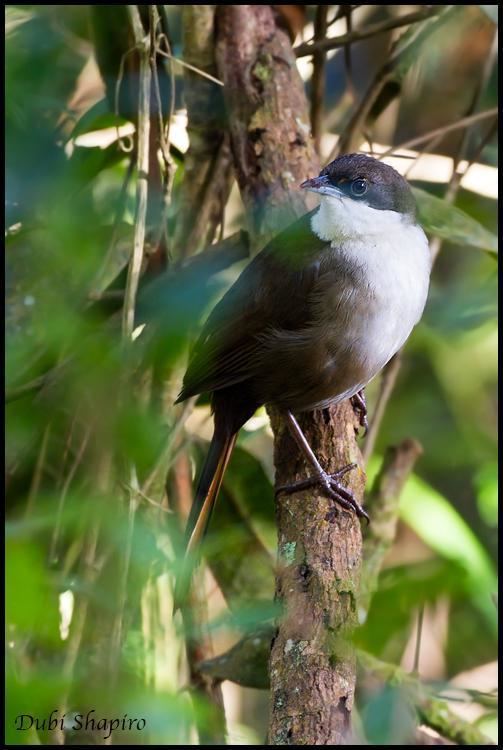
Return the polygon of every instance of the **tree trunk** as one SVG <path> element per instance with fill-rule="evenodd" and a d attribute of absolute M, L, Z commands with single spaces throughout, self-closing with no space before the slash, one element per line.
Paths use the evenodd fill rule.
<path fill-rule="evenodd" d="M 269 744 L 340 744 L 348 731 L 355 687 L 355 657 L 347 636 L 356 623 L 356 598 L 361 562 L 361 533 L 358 518 L 341 510 L 334 518 L 332 502 L 314 490 L 281 497 L 277 501 L 279 553 L 276 592 L 284 610 L 273 645 L 270 664 L 271 700 Z M 308 105 L 287 33 L 279 28 L 272 6 L 230 6 L 218 6 L 216 55 L 219 75 L 223 82 L 239 188 L 249 217 L 252 242 L 257 248 L 307 209 L 307 196 L 297 189 L 300 182 L 320 172 L 309 131 Z M 329 410 L 302 415 L 301 426 L 323 466 L 331 472 L 350 462 L 363 463 L 355 440 L 353 411 L 347 402 Z M 281 484 L 306 476 L 309 471 L 278 414 L 271 408 L 270 413 L 275 439 L 276 483 Z M 363 496 L 364 478 L 361 468 L 347 474 L 346 482 L 359 500 Z"/>

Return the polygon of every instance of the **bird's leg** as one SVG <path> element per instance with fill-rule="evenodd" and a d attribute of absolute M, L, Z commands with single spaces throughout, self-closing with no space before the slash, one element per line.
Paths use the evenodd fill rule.
<path fill-rule="evenodd" d="M 351 492 L 340 484 L 339 478 L 352 469 L 356 468 L 356 464 L 350 464 L 332 474 L 327 473 L 322 467 L 311 448 L 293 414 L 288 409 L 284 414 L 287 424 L 292 435 L 307 462 L 315 469 L 315 475 L 304 480 L 281 486 L 276 488 L 276 495 L 281 492 L 292 493 L 316 485 L 320 485 L 328 496 L 344 508 L 354 511 L 358 517 L 364 517 L 369 521 L 369 515 L 356 500 Z"/>
<path fill-rule="evenodd" d="M 354 411 L 358 417 L 360 426 L 364 428 L 363 436 L 365 437 L 368 431 L 368 427 L 367 410 L 365 394 L 364 388 L 363 388 L 355 394 L 350 400 L 352 406 Z"/>

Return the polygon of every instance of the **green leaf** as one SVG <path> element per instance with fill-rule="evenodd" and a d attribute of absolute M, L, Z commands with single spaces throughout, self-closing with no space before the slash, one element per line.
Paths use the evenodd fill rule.
<path fill-rule="evenodd" d="M 399 661 L 410 635 L 412 613 L 419 606 L 447 597 L 451 602 L 466 599 L 467 577 L 464 568 L 452 560 L 438 557 L 432 559 L 399 565 L 384 569 L 379 576 L 379 586 L 373 597 L 367 619 L 359 629 L 355 636 L 357 644 L 361 647 L 391 661 Z M 391 611 L 393 616 L 388 616 Z"/>
<path fill-rule="evenodd" d="M 496 461 L 487 463 L 480 467 L 475 478 L 475 482 L 477 489 L 477 503 L 480 515 L 488 525 L 496 527 L 498 522 L 498 467 Z"/>
<path fill-rule="evenodd" d="M 107 238 L 109 247 L 102 264 L 98 270 L 92 284 L 90 292 L 90 296 L 99 298 L 103 293 L 118 277 L 127 265 L 131 256 L 133 245 L 133 226 L 122 221 L 115 229 L 116 235 L 114 243 L 110 247 L 110 237 Z"/>
<path fill-rule="evenodd" d="M 70 186 L 68 190 L 68 197 L 71 198 L 78 192 L 83 190 L 85 186 L 92 182 L 102 171 L 110 168 L 121 162 L 126 156 L 119 148 L 116 142 L 114 142 L 105 148 L 95 147 L 83 148 L 85 147 L 76 148 L 68 162 L 67 180 Z"/>
<path fill-rule="evenodd" d="M 476 536 L 448 500 L 417 476 L 411 476 L 402 493 L 400 503 L 400 516 L 423 540 L 428 546 L 442 556 L 455 561 L 467 571 L 467 584 L 471 592 L 473 601 L 486 616 L 492 625 L 496 628 L 496 612 L 490 596 L 497 590 L 497 579 L 491 560 Z"/>
<path fill-rule="evenodd" d="M 491 559 L 475 534 L 449 501 L 426 482 L 413 473 L 401 493 L 399 510 L 400 518 L 407 523 L 426 544 L 443 558 L 450 560 L 466 572 L 465 585 L 473 602 L 485 616 L 491 628 L 497 628 L 496 610 L 492 598 L 497 589 L 497 578 Z M 376 456 L 371 460 L 367 470 L 367 479 L 370 486 L 376 475 L 382 460 Z"/>
<path fill-rule="evenodd" d="M 497 255 L 497 237 L 465 212 L 428 192 L 416 187 L 412 187 L 413 193 L 416 199 L 420 222 L 426 232 L 433 234 L 454 244 L 476 247 Z"/>
<path fill-rule="evenodd" d="M 43 558 L 40 548 L 34 544 L 32 540 L 8 538 L 6 549 L 6 554 L 8 561 L 6 583 L 6 620 L 9 631 L 16 635 L 36 634 L 38 641 L 56 644 L 60 642 L 58 623 L 59 621 L 57 592 Z"/>

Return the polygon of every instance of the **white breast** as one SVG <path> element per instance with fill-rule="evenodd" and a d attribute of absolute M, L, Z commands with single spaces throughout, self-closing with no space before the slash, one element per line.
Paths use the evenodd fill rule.
<path fill-rule="evenodd" d="M 369 307 L 369 314 L 363 319 L 351 320 L 351 330 L 346 332 L 348 338 L 358 342 L 368 364 L 370 380 L 403 345 L 421 316 L 426 302 L 431 264 L 431 258 L 427 239 L 422 229 L 416 224 L 394 211 L 377 210 L 348 198 L 323 197 L 319 210 L 312 218 L 312 229 L 323 240 L 329 241 L 350 261 L 359 267 L 368 286 L 369 298 L 373 299 Z"/>

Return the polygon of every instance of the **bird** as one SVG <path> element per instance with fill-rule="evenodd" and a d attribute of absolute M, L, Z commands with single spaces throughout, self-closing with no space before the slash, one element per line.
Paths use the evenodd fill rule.
<path fill-rule="evenodd" d="M 431 259 L 427 237 L 418 222 L 415 200 L 407 180 L 391 166 L 368 155 L 356 153 L 339 156 L 320 171 L 319 175 L 305 180 L 299 188 L 320 195 L 320 205 L 284 229 L 255 256 L 210 313 L 193 348 L 177 403 L 202 393 L 209 393 L 214 421 L 213 437 L 201 472 L 185 531 L 185 559 L 197 557 L 239 430 L 260 406 L 272 404 L 279 410 L 313 474 L 305 479 L 276 488 L 276 492 L 292 492 L 318 483 L 339 507 L 368 519 L 368 515 L 340 480 L 354 463 L 330 475 L 323 469 L 303 434 L 295 415 L 351 399 L 363 425 L 367 414 L 362 391 L 402 346 L 422 316 L 428 293 Z M 175 589 L 175 610 L 190 585 L 186 572 L 178 577 Z"/>

